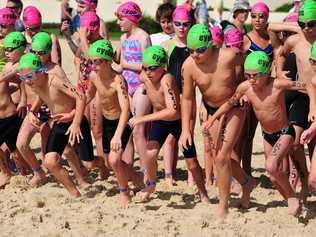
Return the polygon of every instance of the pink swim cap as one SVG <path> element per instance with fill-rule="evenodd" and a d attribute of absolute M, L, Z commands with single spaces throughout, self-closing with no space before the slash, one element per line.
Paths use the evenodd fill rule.
<path fill-rule="evenodd" d="M 254 4 L 251 9 L 252 14 L 253 13 L 257 12 L 261 12 L 265 14 L 268 18 L 269 14 L 269 7 L 263 2 L 259 2 L 255 4 Z"/>
<path fill-rule="evenodd" d="M 179 6 L 177 6 L 173 12 L 172 16 L 172 20 L 174 21 L 181 20 L 186 21 L 190 21 L 191 23 L 192 19 L 188 10 L 185 6 L 181 5 Z"/>
<path fill-rule="evenodd" d="M 292 13 L 291 13 L 283 20 L 286 22 L 297 22 L 299 20 L 298 13 L 294 12 Z"/>
<path fill-rule="evenodd" d="M 120 5 L 117 9 L 116 14 L 118 17 L 122 17 L 127 19 L 133 23 L 137 25 L 142 15 L 141 9 L 140 8 L 135 2 L 129 1 Z"/>
<path fill-rule="evenodd" d="M 40 11 L 34 6 L 29 6 L 25 8 L 23 12 L 23 22 L 25 26 L 34 26 L 34 25 L 38 26 L 42 24 L 42 17 Z"/>
<path fill-rule="evenodd" d="M 227 29 L 226 31 L 225 29 L 224 35 L 224 39 L 225 45 L 232 47 L 235 47 L 240 48 L 242 44 L 243 40 L 243 36 L 242 32 L 238 29 L 234 27 Z"/>
<path fill-rule="evenodd" d="M 95 9 L 97 8 L 98 0 L 76 0 L 77 3 L 85 4 L 85 5 L 89 6 L 89 8 Z"/>
<path fill-rule="evenodd" d="M 84 14 L 80 16 L 80 27 L 84 27 L 88 29 L 89 31 L 98 32 L 100 27 L 100 19 L 96 13 L 95 11 L 86 11 L 88 12 L 84 12 Z"/>
<path fill-rule="evenodd" d="M 218 26 L 214 26 L 210 28 L 211 33 L 212 37 L 212 40 L 217 47 L 221 47 L 223 43 L 224 39 L 224 37 L 222 29 Z"/>
<path fill-rule="evenodd" d="M 0 9 L 0 24 L 10 25 L 14 25 L 16 21 L 17 18 L 15 13 L 12 9 L 8 8 L 4 8 Z"/>

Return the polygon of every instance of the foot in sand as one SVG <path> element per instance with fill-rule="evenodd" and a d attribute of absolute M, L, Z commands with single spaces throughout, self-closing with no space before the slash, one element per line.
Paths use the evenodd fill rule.
<path fill-rule="evenodd" d="M 133 178 L 132 181 L 133 185 L 139 190 L 141 190 L 145 187 L 144 180 L 144 176 L 143 172 L 136 172 L 136 173 Z"/>
<path fill-rule="evenodd" d="M 242 195 L 240 205 L 241 208 L 248 209 L 250 206 L 250 195 L 253 190 L 258 186 L 260 180 L 250 177 L 246 184 L 242 186 Z"/>
<path fill-rule="evenodd" d="M 146 186 L 145 188 L 141 190 L 140 194 L 141 200 L 142 201 L 144 202 L 149 200 L 150 195 L 155 191 L 156 185 L 156 181 L 148 181 L 146 182 Z"/>
<path fill-rule="evenodd" d="M 299 199 L 295 197 L 290 197 L 292 198 L 288 198 L 287 203 L 288 201 L 288 214 L 296 217 L 300 214 L 301 211 L 301 207 Z"/>
<path fill-rule="evenodd" d="M 11 176 L 11 174 L 6 174 L 8 173 L 1 172 L 0 175 L 0 188 L 4 187 L 5 185 L 9 183 Z"/>
<path fill-rule="evenodd" d="M 217 212 L 216 214 L 219 221 L 224 221 L 226 218 L 228 214 L 228 207 L 224 208 L 220 207 L 218 207 Z"/>
<path fill-rule="evenodd" d="M 121 188 L 123 189 L 119 189 L 120 193 L 120 200 L 121 204 L 124 204 L 125 205 L 130 203 L 131 202 L 131 198 L 130 193 L 128 188 Z"/>
<path fill-rule="evenodd" d="M 174 179 L 172 174 L 167 174 L 166 172 L 165 177 L 165 182 L 170 186 L 175 186 L 176 184 L 176 183 L 175 179 Z"/>
<path fill-rule="evenodd" d="M 44 172 L 40 173 L 35 173 L 31 180 L 29 181 L 29 185 L 32 187 L 38 187 L 46 183 L 48 179 L 45 174 Z"/>

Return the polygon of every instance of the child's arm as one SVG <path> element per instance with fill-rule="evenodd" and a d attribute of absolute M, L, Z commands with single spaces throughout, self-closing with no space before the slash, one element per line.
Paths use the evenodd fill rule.
<path fill-rule="evenodd" d="M 70 20 L 72 17 L 67 10 L 68 2 L 66 1 L 62 1 L 61 6 L 62 14 L 63 14 L 69 18 Z"/>
<path fill-rule="evenodd" d="M 52 42 L 51 57 L 51 61 L 54 63 L 59 64 L 61 61 L 61 50 L 60 46 L 59 41 L 56 35 L 52 34 L 51 35 Z"/>
<path fill-rule="evenodd" d="M 90 75 L 90 84 L 88 89 L 85 93 L 86 97 L 86 105 L 88 105 L 95 96 L 96 95 L 96 91 L 97 91 L 95 86 L 93 82 L 93 79 L 97 77 L 97 74 L 93 72 Z"/>
<path fill-rule="evenodd" d="M 316 122 L 313 122 L 309 128 L 303 132 L 300 139 L 300 143 L 302 144 L 306 144 L 310 143 L 311 140 L 315 137 L 316 131 Z"/>
<path fill-rule="evenodd" d="M 179 110 L 179 98 L 177 99 L 176 95 L 173 88 L 175 87 L 174 83 L 173 82 L 173 78 L 169 76 L 166 76 L 166 77 L 162 79 L 161 84 L 164 94 L 164 98 L 166 106 L 165 108 L 159 111 L 146 115 L 132 118 L 130 121 L 132 124 L 134 126 L 140 123 L 144 123 L 147 122 L 160 120 L 171 121 L 175 120 Z"/>
<path fill-rule="evenodd" d="M 300 27 L 296 24 L 290 23 L 269 23 L 267 31 L 278 32 L 287 31 L 295 33 L 300 33 L 301 31 Z"/>
<path fill-rule="evenodd" d="M 293 48 L 295 43 L 295 36 L 290 36 L 284 43 L 283 45 L 278 52 L 278 54 L 276 58 L 276 69 L 277 77 L 280 78 L 287 79 L 291 80 L 291 78 L 287 77 L 285 72 L 283 70 L 284 64 L 287 56 L 289 55 Z"/>
<path fill-rule="evenodd" d="M 234 95 L 226 102 L 220 106 L 218 110 L 211 116 L 208 119 L 201 127 L 202 132 L 207 135 L 209 128 L 211 128 L 215 120 L 219 118 L 223 115 L 227 113 L 237 105 L 238 105 L 241 97 L 243 96 L 246 89 L 246 84 L 244 84 L 248 82 L 243 82 L 245 83 L 240 84 L 237 88 Z"/>
<path fill-rule="evenodd" d="M 116 129 L 115 133 L 110 143 L 111 149 L 111 150 L 115 151 L 119 151 L 122 147 L 121 138 L 127 123 L 130 115 L 130 107 L 127 88 L 127 84 L 125 80 L 122 76 L 116 76 L 115 80 L 115 84 L 118 97 L 119 105 L 120 103 L 121 112 L 118 125 Z"/>
<path fill-rule="evenodd" d="M 0 74 L 0 83 L 2 82 L 6 82 L 14 76 L 16 76 L 18 71 L 17 68 L 17 64 L 13 65 L 12 67 L 8 69 L 7 66 L 7 64 L 3 69 L 3 70 Z"/>
<path fill-rule="evenodd" d="M 293 90 L 306 91 L 306 84 L 302 82 L 297 81 L 293 81 L 285 79 L 278 79 L 274 81 L 275 88 L 276 87 L 282 90 Z"/>
<path fill-rule="evenodd" d="M 80 138 L 83 138 L 80 129 L 81 120 L 82 120 L 85 108 L 85 106 L 86 98 L 84 94 L 77 89 L 67 80 L 63 80 L 59 78 L 55 78 L 57 79 L 53 80 L 51 85 L 55 87 L 60 91 L 65 94 L 75 99 L 76 103 L 75 104 L 75 114 L 72 122 L 70 126 L 67 131 L 66 135 L 70 134 L 69 135 L 69 143 L 74 146 L 76 139 L 78 143 L 80 142 Z"/>

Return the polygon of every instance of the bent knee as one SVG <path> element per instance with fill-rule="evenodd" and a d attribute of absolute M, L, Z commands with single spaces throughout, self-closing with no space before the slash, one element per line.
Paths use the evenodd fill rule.
<path fill-rule="evenodd" d="M 18 150 L 22 153 L 23 153 L 29 149 L 29 144 L 27 144 L 23 141 L 17 140 L 16 146 Z"/>
<path fill-rule="evenodd" d="M 229 164 L 230 160 L 231 159 L 227 156 L 222 154 L 218 154 L 215 158 L 215 161 L 214 159 L 216 167 L 223 167 Z"/>
<path fill-rule="evenodd" d="M 60 157 L 58 153 L 54 152 L 51 152 L 47 154 L 46 153 L 45 158 L 43 162 L 44 167 L 48 169 L 49 170 L 51 170 L 57 167 L 58 165 L 58 161 Z"/>
<path fill-rule="evenodd" d="M 112 155 L 111 153 L 110 153 L 108 160 L 110 167 L 115 170 L 116 169 L 117 169 L 121 161 L 119 156 Z"/>
<path fill-rule="evenodd" d="M 278 172 L 279 172 L 277 164 L 274 162 L 272 158 L 268 158 L 265 164 L 265 166 L 266 170 L 269 174 L 274 175 Z"/>

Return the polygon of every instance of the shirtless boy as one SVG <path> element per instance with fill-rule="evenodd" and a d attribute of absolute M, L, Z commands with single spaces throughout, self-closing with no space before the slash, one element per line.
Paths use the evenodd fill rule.
<path fill-rule="evenodd" d="M 90 45 L 88 53 L 93 66 L 93 70 L 90 76 L 90 86 L 86 93 L 87 97 L 87 102 L 88 104 L 98 91 L 100 97 L 100 101 L 103 118 L 103 149 L 107 159 L 115 174 L 118 180 L 121 202 L 125 204 L 131 201 L 131 198 L 129 193 L 128 180 L 130 178 L 134 181 L 136 185 L 143 186 L 141 177 L 137 175 L 133 168 L 122 159 L 122 155 L 125 149 L 131 134 L 132 130 L 127 122 L 130 116 L 129 101 L 127 91 L 127 85 L 125 80 L 122 75 L 116 73 L 111 66 L 114 54 L 112 46 L 110 42 L 106 40 L 99 40 Z"/>
<path fill-rule="evenodd" d="M 312 85 L 314 90 L 316 90 L 316 42 L 315 40 L 312 46 L 310 58 L 309 60 L 313 70 L 313 76 L 311 80 Z M 314 121 L 310 127 L 310 128 L 304 131 L 301 137 L 301 143 L 303 144 L 307 144 L 315 137 L 316 133 L 316 122 L 314 119 Z M 312 157 L 311 160 L 310 174 L 308 180 L 309 185 L 315 190 L 316 190 L 316 153 L 314 152 Z"/>
<path fill-rule="evenodd" d="M 288 203 L 288 213 L 294 216 L 298 215 L 300 211 L 300 205 L 299 200 L 296 196 L 290 184 L 287 175 L 281 171 L 282 160 L 286 157 L 295 139 L 295 132 L 293 125 L 289 124 L 286 114 L 284 92 L 289 89 L 296 90 L 304 90 L 306 84 L 283 79 L 275 79 L 269 76 L 270 72 L 271 63 L 268 55 L 260 50 L 249 54 L 246 59 L 244 65 L 246 80 L 238 86 L 234 95 L 218 109 L 216 113 L 209 119 L 206 127 L 211 126 L 214 121 L 233 108 L 239 101 L 242 96 L 246 95 L 249 101 L 252 105 L 256 116 L 262 127 L 264 142 L 264 148 L 266 160 L 266 169 L 270 176 L 271 181 L 275 184 L 278 190 Z"/>
<path fill-rule="evenodd" d="M 72 146 L 76 145 L 80 158 L 87 162 L 91 162 L 93 159 L 93 150 L 90 129 L 87 120 L 83 115 L 85 106 L 86 97 L 80 92 L 67 80 L 62 79 L 56 74 L 51 73 L 45 70 L 42 65 L 39 57 L 32 53 L 27 53 L 20 59 L 18 68 L 20 72 L 20 79 L 25 81 L 26 85 L 32 89 L 48 107 L 53 115 L 71 113 L 75 110 L 74 117 L 66 121 L 58 123 L 54 122 L 50 133 L 48 139 L 44 161 L 44 167 L 55 176 L 56 179 L 63 184 L 71 195 L 76 197 L 80 196 L 80 193 L 71 179 L 67 171 L 59 163 L 62 154 L 68 142 Z"/>
<path fill-rule="evenodd" d="M 237 65 L 243 63 L 238 49 L 229 48 L 221 49 L 213 47 L 211 35 L 207 27 L 202 24 L 196 24 L 190 30 L 187 37 L 187 45 L 191 52 L 191 56 L 186 60 L 182 67 L 183 81 L 183 94 L 181 102 L 182 133 L 179 142 L 179 146 L 186 148 L 188 144 L 192 144 L 192 136 L 189 125 L 189 115 L 191 111 L 195 87 L 196 86 L 200 89 L 205 106 L 209 117 L 215 112 L 217 108 L 227 101 L 233 94 L 237 86 L 237 82 L 235 69 Z M 243 186 L 243 194 L 241 202 L 242 207 L 248 208 L 250 199 L 250 193 L 254 185 L 254 180 L 246 175 L 240 166 L 238 162 L 230 159 L 233 148 L 243 121 L 243 113 L 238 107 L 229 114 L 224 122 L 225 126 L 222 139 L 222 144 L 218 150 L 215 160 L 216 172 L 220 198 L 218 213 L 219 218 L 225 218 L 228 211 L 228 201 L 230 190 L 231 172 L 235 178 Z M 209 131 L 207 131 L 211 145 L 214 154 L 216 154 L 217 139 L 220 124 L 216 122 Z"/>
<path fill-rule="evenodd" d="M 143 200 L 147 200 L 151 193 L 155 192 L 157 168 L 156 164 L 159 152 L 161 147 L 164 143 L 168 135 L 171 134 L 178 140 L 181 133 L 180 108 L 180 99 L 179 92 L 174 79 L 170 74 L 166 74 L 165 67 L 167 60 L 167 54 L 161 46 L 153 46 L 146 49 L 143 54 L 142 80 L 145 86 L 147 94 L 153 106 L 154 111 L 150 114 L 142 116 L 137 116 L 130 119 L 130 122 L 133 127 L 138 124 L 149 122 L 151 122 L 151 127 L 149 132 L 149 136 L 147 146 L 146 156 L 144 160 L 147 180 L 146 184 L 146 188 L 142 190 L 141 195 Z M 205 187 L 201 168 L 196 157 L 196 150 L 194 144 L 192 144 L 183 150 L 183 154 L 186 161 L 187 167 L 192 173 L 194 179 L 197 185 L 201 201 L 208 203 L 209 199 Z"/>
<path fill-rule="evenodd" d="M 22 95 L 19 105 L 16 107 L 12 100 L 9 86 L 9 82 L 13 79 L 16 74 L 16 66 L 14 66 L 22 55 L 24 51 L 25 47 L 25 38 L 21 33 L 17 32 L 11 32 L 4 39 L 3 44 L 5 52 L 8 62 L 5 66 L 3 71 L 0 75 L 0 129 L 1 133 L 0 140 L 0 145 L 5 143 L 10 151 L 11 152 L 16 152 L 16 142 L 19 131 L 22 121 L 18 114 L 22 112 L 25 107 L 26 103 L 25 94 Z M 6 158 L 4 153 L 0 148 L 0 166 L 1 170 L 0 177 L 0 187 L 1 187 L 9 182 L 11 176 L 11 172 L 5 163 Z"/>

